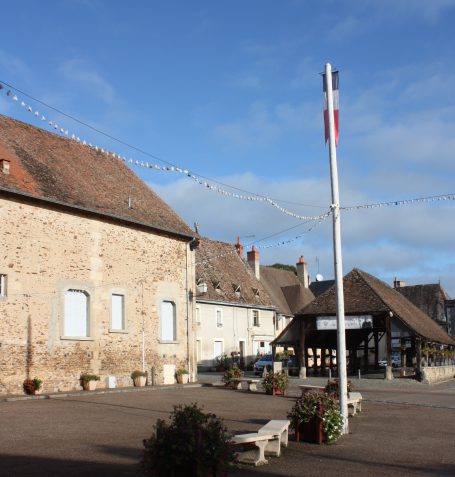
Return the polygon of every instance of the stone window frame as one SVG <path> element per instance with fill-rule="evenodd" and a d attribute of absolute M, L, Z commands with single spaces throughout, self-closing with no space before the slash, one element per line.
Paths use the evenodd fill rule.
<path fill-rule="evenodd" d="M 110 290 L 109 299 L 109 333 L 114 333 L 125 334 L 129 333 L 128 321 L 127 310 L 127 295 L 124 289 L 115 288 Z M 123 329 L 117 329 L 112 327 L 112 299 L 113 295 L 119 295 L 123 297 Z"/>
<path fill-rule="evenodd" d="M 94 329 L 93 316 L 94 318 L 93 309 L 93 303 L 94 291 L 93 287 L 83 283 L 74 281 L 76 282 L 68 282 L 61 290 L 61 294 L 60 307 L 61 311 L 60 330 L 60 340 L 77 341 L 94 341 L 93 331 Z M 65 335 L 65 298 L 67 291 L 75 290 L 83 292 L 87 297 L 87 306 L 88 328 L 88 336 L 73 336 Z"/>
<path fill-rule="evenodd" d="M 215 323 L 217 328 L 222 328 L 224 324 L 223 319 L 223 312 L 222 308 L 217 307 L 215 310 Z M 218 315 L 220 318 L 219 322 L 218 320 Z"/>

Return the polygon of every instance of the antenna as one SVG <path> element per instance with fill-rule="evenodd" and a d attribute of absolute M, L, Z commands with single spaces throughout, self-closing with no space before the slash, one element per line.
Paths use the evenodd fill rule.
<path fill-rule="evenodd" d="M 196 222 L 194 222 L 194 228 L 196 233 L 199 234 L 199 224 Z"/>
<path fill-rule="evenodd" d="M 320 272 L 319 267 L 319 258 L 317 257 L 315 258 L 317 265 L 317 273 L 319 276 L 319 270 Z"/>

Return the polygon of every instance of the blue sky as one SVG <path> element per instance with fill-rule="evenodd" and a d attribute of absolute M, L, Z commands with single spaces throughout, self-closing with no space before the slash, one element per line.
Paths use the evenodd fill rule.
<path fill-rule="evenodd" d="M 300 215 L 316 215 L 327 210 L 330 200 L 328 153 L 323 141 L 321 74 L 327 61 L 340 71 L 340 140 L 338 151 L 341 203 L 347 205 L 455 193 L 455 109 L 454 0 L 274 1 L 129 2 L 92 0 L 18 1 L 9 7 L 0 34 L 0 79 L 69 114 L 158 157 L 211 179 L 281 200 L 280 204 Z M 395 276 L 411 284 L 439 282 L 455 297 L 453 245 L 455 201 L 345 212 L 342 217 L 344 272 L 358 266 L 390 283 Z M 219 240 L 234 241 L 239 234 L 247 244 L 272 245 L 298 236 L 309 227 L 267 205 L 223 197 L 175 173 L 153 172 L 138 168 L 136 172 L 156 190 L 190 225 L 198 221 L 201 233 Z M 274 246 L 261 250 L 261 263 L 295 263 L 303 253 L 313 275 L 319 270 L 327 278 L 333 277 L 331 223 L 328 219 L 308 234 L 284 246 Z M 151 159 L 30 101 L 32 106 L 90 142 L 138 160 Z M 0 94 L 0 112 L 42 126 L 34 117 Z M 295 226 L 299 226 L 265 240 L 260 239 Z"/>

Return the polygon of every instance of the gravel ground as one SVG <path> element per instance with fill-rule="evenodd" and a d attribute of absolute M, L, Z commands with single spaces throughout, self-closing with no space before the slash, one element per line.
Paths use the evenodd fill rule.
<path fill-rule="evenodd" d="M 197 402 L 224 419 L 229 430 L 236 433 L 253 432 L 270 419 L 284 419 L 298 391 L 299 380 L 291 379 L 290 397 L 278 397 L 214 387 L 160 387 L 112 393 L 83 393 L 22 401 L 0 402 L 0 476 L 141 476 L 137 463 L 140 457 L 143 439 L 149 437 L 157 418 L 167 418 L 174 404 Z M 233 476 L 424 476 L 455 476 L 455 381 L 436 386 L 363 379 L 352 381 L 365 398 L 362 413 L 350 418 L 350 434 L 342 437 L 336 444 L 319 446 L 291 441 L 281 458 L 271 458 L 268 465 L 257 468 L 243 468 L 232 472 Z M 311 378 L 313 384 L 326 382 L 321 378 Z"/>

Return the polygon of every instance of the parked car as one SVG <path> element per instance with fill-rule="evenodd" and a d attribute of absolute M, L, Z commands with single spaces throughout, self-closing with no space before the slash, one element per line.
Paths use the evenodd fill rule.
<path fill-rule="evenodd" d="M 272 354 L 267 354 L 263 356 L 259 359 L 259 360 L 255 362 L 253 367 L 255 375 L 261 375 L 263 372 L 265 366 L 268 366 L 271 370 L 273 366 L 273 359 Z"/>
<path fill-rule="evenodd" d="M 391 357 L 391 361 L 392 367 L 400 367 L 401 365 L 401 357 L 399 356 L 394 355 Z M 383 359 L 378 362 L 378 363 L 380 367 L 386 367 L 387 365 L 387 359 Z"/>

